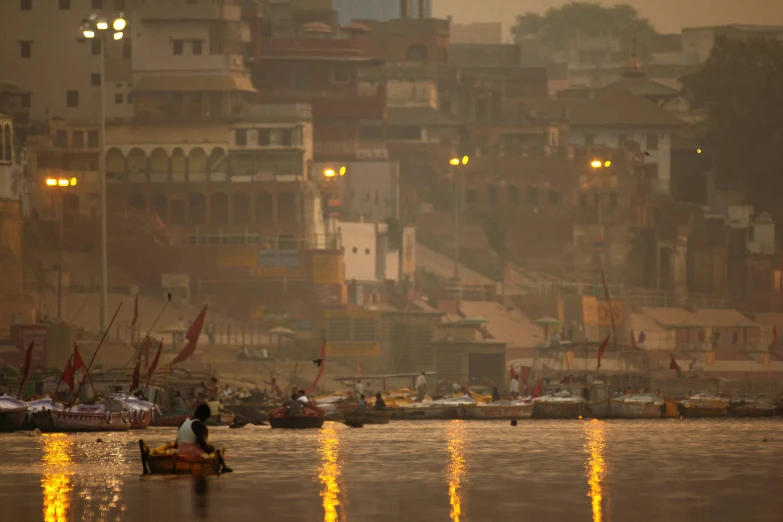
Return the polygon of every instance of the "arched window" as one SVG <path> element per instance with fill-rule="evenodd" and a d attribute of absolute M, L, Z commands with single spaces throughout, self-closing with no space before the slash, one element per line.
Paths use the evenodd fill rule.
<path fill-rule="evenodd" d="M 177 148 L 172 152 L 171 159 L 171 182 L 184 182 L 186 178 L 186 167 L 187 161 L 184 152 L 181 148 Z"/>
<path fill-rule="evenodd" d="M 154 210 L 158 216 L 164 223 L 168 222 L 168 203 L 167 198 L 165 195 L 157 193 L 153 195 L 150 199 L 150 203 L 151 211 Z"/>
<path fill-rule="evenodd" d="M 143 150 L 139 148 L 134 148 L 129 152 L 127 160 L 127 165 L 129 181 L 134 182 L 146 182 L 147 176 L 147 158 Z"/>
<path fill-rule="evenodd" d="M 274 224 L 274 207 L 272 194 L 268 192 L 260 192 L 255 195 L 254 201 L 255 221 L 260 224 Z"/>
<path fill-rule="evenodd" d="M 416 44 L 410 46 L 407 51 L 406 56 L 406 61 L 411 62 L 425 63 L 428 59 L 428 51 L 426 47 L 420 44 Z"/>
<path fill-rule="evenodd" d="M 114 179 L 119 180 L 123 179 L 126 171 L 125 158 L 120 150 L 116 148 L 110 148 L 106 154 L 106 167 L 107 179 Z"/>
<path fill-rule="evenodd" d="M 296 214 L 296 203 L 295 196 L 289 192 L 281 192 L 278 197 L 278 222 L 283 223 L 297 223 Z"/>
<path fill-rule="evenodd" d="M 225 193 L 213 193 L 210 199 L 210 224 L 215 225 L 228 224 L 228 199 Z"/>
<path fill-rule="evenodd" d="M 250 196 L 244 192 L 237 192 L 232 197 L 232 222 L 235 224 L 246 224 L 251 222 L 251 205 Z"/>
<path fill-rule="evenodd" d="M 202 148 L 194 148 L 190 153 L 188 161 L 188 180 L 191 182 L 205 182 L 207 174 L 207 161 L 206 154 Z"/>
<path fill-rule="evenodd" d="M 203 194 L 199 193 L 193 193 L 189 195 L 188 206 L 188 215 L 190 224 L 195 225 L 201 225 L 206 224 L 206 200 Z"/>
<path fill-rule="evenodd" d="M 215 148 L 211 153 L 209 157 L 208 166 L 209 176 L 211 181 L 227 181 L 228 161 L 225 151 L 221 148 Z"/>
<path fill-rule="evenodd" d="M 150 179 L 152 183 L 157 182 L 162 183 L 168 181 L 169 163 L 169 157 L 165 150 L 161 148 L 155 148 L 150 155 Z"/>

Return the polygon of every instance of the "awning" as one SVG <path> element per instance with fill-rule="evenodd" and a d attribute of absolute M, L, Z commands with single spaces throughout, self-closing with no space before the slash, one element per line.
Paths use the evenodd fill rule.
<path fill-rule="evenodd" d="M 211 75 L 205 74 L 203 75 L 159 76 L 146 76 L 137 81 L 134 87 L 134 91 L 159 92 L 194 92 L 203 91 L 207 92 L 224 91 L 234 91 L 257 92 L 249 77 L 239 75 L 217 74 Z"/>

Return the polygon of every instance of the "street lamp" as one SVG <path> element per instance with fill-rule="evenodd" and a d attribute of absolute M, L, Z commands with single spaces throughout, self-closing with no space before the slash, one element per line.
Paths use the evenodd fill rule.
<path fill-rule="evenodd" d="M 99 173 L 100 195 L 101 237 L 101 247 L 100 251 L 101 261 L 101 286 L 100 329 L 105 331 L 107 324 L 108 278 L 107 245 L 107 204 L 105 135 L 106 131 L 105 98 L 105 59 L 106 35 L 110 26 L 107 20 L 92 14 L 82 21 L 81 30 L 84 37 L 88 39 L 100 38 L 100 102 L 99 119 L 100 123 L 99 142 Z M 113 38 L 117 42 L 123 38 L 123 31 L 128 24 L 121 13 L 111 23 Z"/>
<path fill-rule="evenodd" d="M 59 233 L 58 244 L 57 284 L 57 316 L 58 320 L 62 320 L 62 275 L 63 235 L 64 213 L 64 202 L 65 190 L 60 191 Z M 50 177 L 45 180 L 46 186 L 59 189 L 66 189 L 77 184 L 77 179 L 74 177 L 70 179 L 64 178 L 56 178 Z"/>
<path fill-rule="evenodd" d="M 459 280 L 459 256 L 460 252 L 459 239 L 459 211 L 460 207 L 459 188 L 454 167 L 465 166 L 469 163 L 469 156 L 465 155 L 461 157 L 455 156 L 449 160 L 449 164 L 451 167 L 451 175 L 454 185 L 454 271 L 454 278 L 455 282 Z"/>

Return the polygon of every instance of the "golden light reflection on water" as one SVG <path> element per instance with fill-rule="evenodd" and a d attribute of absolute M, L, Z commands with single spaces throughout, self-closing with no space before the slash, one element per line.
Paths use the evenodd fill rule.
<path fill-rule="evenodd" d="M 464 422 L 455 419 L 448 427 L 448 448 L 450 459 L 447 474 L 449 485 L 449 495 L 451 508 L 450 513 L 452 521 L 459 522 L 462 512 L 462 495 L 460 491 L 467 469 L 464 453 Z"/>
<path fill-rule="evenodd" d="M 341 519 L 338 513 L 338 507 L 344 521 L 346 517 L 340 497 L 345 495 L 341 488 L 340 440 L 334 427 L 330 426 L 321 431 L 319 436 L 321 464 L 318 470 L 318 477 L 322 485 L 321 493 L 325 522 L 336 522 Z"/>
<path fill-rule="evenodd" d="M 604 494 L 603 489 L 603 483 L 606 470 L 606 465 L 604 457 L 604 446 L 605 442 L 604 431 L 604 422 L 595 419 L 591 421 L 584 423 L 586 437 L 585 450 L 589 456 L 586 465 L 586 472 L 590 490 L 588 494 L 592 501 L 592 506 L 593 522 L 602 522 L 604 518 L 603 515 L 603 507 L 602 503 Z"/>
<path fill-rule="evenodd" d="M 70 495 L 71 489 L 69 467 L 72 462 L 69 449 L 73 442 L 63 434 L 45 434 L 41 438 L 44 453 L 42 458 L 44 466 L 44 473 L 41 483 L 43 494 L 43 516 L 44 522 L 66 522 L 68 518 L 68 510 L 70 503 Z"/>

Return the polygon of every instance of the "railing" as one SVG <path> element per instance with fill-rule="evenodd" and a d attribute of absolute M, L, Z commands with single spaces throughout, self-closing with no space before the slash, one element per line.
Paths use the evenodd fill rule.
<path fill-rule="evenodd" d="M 447 286 L 445 290 L 447 296 L 467 301 L 491 301 L 496 298 L 495 285 L 452 285 Z"/>
<path fill-rule="evenodd" d="M 202 333 L 199 343 L 214 345 L 256 346 L 277 347 L 279 340 L 277 335 L 267 333 L 270 327 L 264 324 L 247 322 L 227 323 L 220 323 L 214 322 L 212 333 L 207 333 L 207 328 L 202 329 Z M 110 333 L 111 340 L 133 343 L 139 342 L 146 333 L 146 328 L 143 324 L 141 330 L 137 327 L 132 327 L 129 321 L 120 321 L 115 323 Z M 174 349 L 184 346 L 184 331 L 180 334 L 165 334 L 164 344 L 170 348 L 173 344 Z M 157 325 L 161 329 L 168 329 L 172 325 Z M 150 335 L 157 338 L 155 330 Z M 187 330 L 187 326 L 183 326 L 183 330 Z"/>

